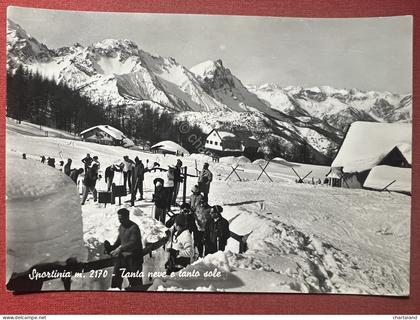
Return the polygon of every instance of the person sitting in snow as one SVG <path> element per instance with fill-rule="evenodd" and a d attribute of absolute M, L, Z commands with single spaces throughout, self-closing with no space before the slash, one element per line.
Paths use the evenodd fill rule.
<path fill-rule="evenodd" d="M 97 197 L 96 182 L 98 179 L 98 168 L 97 164 L 93 164 L 91 168 L 88 168 L 88 170 L 85 175 L 83 182 L 83 194 L 82 201 L 81 205 L 84 205 L 86 200 L 89 193 L 90 192 L 92 192 L 94 199 L 95 203 L 97 201 Z"/>
<path fill-rule="evenodd" d="M 111 284 L 111 288 L 118 288 L 122 289 L 122 283 L 123 281 L 122 276 L 124 271 L 129 274 L 133 274 L 133 276 L 128 276 L 128 279 L 130 287 L 142 286 L 142 277 L 139 276 L 142 271 L 143 258 L 142 253 L 143 249 L 142 244 L 140 228 L 137 224 L 130 220 L 129 215 L 129 211 L 125 208 L 120 208 L 117 212 L 120 225 L 118 229 L 118 236 L 114 244 L 112 246 L 107 239 L 104 243 L 105 252 L 118 259 L 114 262 L 114 269 Z"/>
<path fill-rule="evenodd" d="M 205 255 L 211 254 L 220 251 L 224 251 L 228 240 L 230 236 L 229 223 L 227 220 L 222 217 L 223 207 L 216 205 L 212 207 L 210 213 L 211 217 L 208 221 L 205 228 Z"/>
<path fill-rule="evenodd" d="M 194 234 L 194 244 L 197 249 L 199 257 L 203 257 L 205 241 L 205 234 L 207 222 L 212 218 L 210 214 L 211 208 L 205 200 L 205 199 L 201 198 L 199 204 L 196 209 L 194 213 L 196 225 L 197 228 Z"/>
<path fill-rule="evenodd" d="M 166 274 L 169 275 L 173 272 L 176 272 L 182 269 L 191 263 L 194 255 L 193 241 L 192 236 L 188 228 L 188 224 L 187 217 L 181 214 L 176 216 L 174 223 L 174 229 L 171 236 L 171 240 L 169 248 L 166 250 L 169 254 L 168 260 L 165 264 Z"/>
<path fill-rule="evenodd" d="M 165 223 L 166 216 L 167 212 L 168 202 L 168 197 L 166 193 L 166 191 L 163 187 L 163 183 L 161 181 L 157 181 L 155 184 L 155 192 L 153 196 L 154 206 L 154 216 L 156 220 L 161 221 L 164 225 Z"/>
<path fill-rule="evenodd" d="M 203 198 L 203 196 L 200 192 L 199 188 L 196 184 L 191 190 L 192 193 L 190 197 L 190 205 L 193 212 L 195 212 L 200 202 Z"/>

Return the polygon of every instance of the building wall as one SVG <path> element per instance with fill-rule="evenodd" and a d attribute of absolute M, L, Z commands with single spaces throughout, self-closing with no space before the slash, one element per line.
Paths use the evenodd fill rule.
<path fill-rule="evenodd" d="M 211 150 L 223 151 L 222 141 L 218 135 L 214 130 L 206 139 L 205 148 Z"/>

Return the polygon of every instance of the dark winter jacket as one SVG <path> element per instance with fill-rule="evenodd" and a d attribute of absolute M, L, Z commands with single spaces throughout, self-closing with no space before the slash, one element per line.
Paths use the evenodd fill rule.
<path fill-rule="evenodd" d="M 114 176 L 115 172 L 113 168 L 111 167 L 113 166 L 110 166 L 105 169 L 105 181 L 107 184 L 108 180 L 113 181 Z"/>
<path fill-rule="evenodd" d="M 183 181 L 183 179 L 181 173 L 181 167 L 177 166 L 175 166 L 174 171 L 174 182 L 177 183 L 182 183 Z"/>
<path fill-rule="evenodd" d="M 144 180 L 144 176 L 145 170 L 143 163 L 139 162 L 138 164 L 137 162 L 133 168 L 133 176 L 132 174 L 133 180 L 133 184 L 135 184 L 137 180 L 142 181 Z"/>
<path fill-rule="evenodd" d="M 81 162 L 85 164 L 85 166 L 89 167 L 91 164 L 93 160 L 91 157 L 86 157 L 80 161 L 83 161 Z"/>
<path fill-rule="evenodd" d="M 64 173 L 68 176 L 70 176 L 71 168 L 71 162 L 67 162 L 65 166 L 64 167 Z"/>
<path fill-rule="evenodd" d="M 227 243 L 227 241 L 230 236 L 229 224 L 227 220 L 220 216 L 216 221 L 212 218 L 208 220 L 205 230 L 205 240 L 206 254 L 210 254 L 219 251 L 224 251 Z"/>
<path fill-rule="evenodd" d="M 138 225 L 130 220 L 126 226 L 120 225 L 118 231 L 118 237 L 114 244 L 110 249 L 113 250 L 121 246 L 121 255 L 126 256 L 141 253 L 143 249 L 142 246 L 141 233 Z M 141 257 L 141 261 L 143 261 L 143 257 Z"/>
<path fill-rule="evenodd" d="M 154 195 L 154 202 L 156 207 L 160 209 L 164 209 L 168 207 L 168 196 L 166 191 L 163 187 L 161 190 L 157 189 Z"/>
<path fill-rule="evenodd" d="M 79 172 L 77 169 L 72 169 L 70 172 L 70 176 L 69 174 L 70 178 L 74 181 L 73 182 L 77 184 L 78 177 L 80 173 Z"/>
<path fill-rule="evenodd" d="M 177 216 L 181 214 L 185 215 L 187 219 L 187 229 L 191 232 L 195 232 L 197 229 L 195 222 L 195 217 L 192 213 L 190 214 L 181 213 L 173 215 L 168 221 L 167 221 L 165 225 L 167 228 L 171 228 L 174 224 Z"/>
<path fill-rule="evenodd" d="M 98 178 L 98 174 L 97 170 L 93 168 L 89 168 L 86 173 L 83 182 L 86 187 L 90 187 L 94 188 L 96 186 L 96 182 Z"/>

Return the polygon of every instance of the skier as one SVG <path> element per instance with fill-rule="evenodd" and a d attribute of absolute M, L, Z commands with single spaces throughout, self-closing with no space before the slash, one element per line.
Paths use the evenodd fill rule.
<path fill-rule="evenodd" d="M 118 229 L 118 236 L 114 244 L 112 245 L 107 241 L 104 242 L 105 252 L 117 258 L 116 262 L 114 264 L 114 269 L 111 284 L 111 288 L 118 288 L 122 289 L 123 275 L 124 270 L 127 274 L 130 287 L 134 287 L 142 285 L 142 278 L 140 274 L 142 270 L 143 258 L 142 253 L 143 249 L 142 246 L 141 233 L 138 225 L 129 219 L 129 211 L 125 208 L 120 208 L 117 212 L 120 225 Z"/>
<path fill-rule="evenodd" d="M 169 254 L 169 258 L 165 265 L 167 275 L 169 275 L 173 272 L 176 272 L 182 269 L 191 263 L 194 255 L 194 251 L 192 235 L 188 229 L 188 224 L 186 216 L 182 215 L 177 215 L 174 222 L 174 229 L 172 233 L 170 247 L 166 250 Z"/>
<path fill-rule="evenodd" d="M 68 159 L 68 160 L 64 167 L 64 173 L 68 176 L 70 176 L 71 169 L 72 159 Z"/>
<path fill-rule="evenodd" d="M 216 205 L 212 207 L 210 213 L 211 217 L 208 221 L 205 228 L 205 233 L 204 237 L 205 241 L 205 255 L 211 254 L 220 251 L 224 251 L 227 243 L 227 241 L 230 236 L 229 224 L 227 220 L 222 217 L 221 214 L 223 211 L 223 207 Z"/>
<path fill-rule="evenodd" d="M 204 194 L 204 198 L 207 202 L 208 200 L 208 196 L 210 187 L 210 183 L 211 183 L 213 179 L 213 175 L 211 171 L 209 169 L 209 165 L 208 163 L 204 163 L 202 171 L 201 171 L 198 179 L 198 183 L 199 191 L 203 193 Z"/>
<path fill-rule="evenodd" d="M 83 181 L 83 194 L 82 201 L 81 205 L 84 205 L 87 198 L 89 192 L 92 192 L 94 199 L 95 203 L 97 200 L 97 192 L 95 186 L 96 188 L 96 182 L 98 179 L 98 166 L 97 164 L 93 164 L 91 168 L 88 168 L 88 170 Z"/>
<path fill-rule="evenodd" d="M 42 155 L 41 158 L 41 163 L 44 164 L 46 160 L 45 156 Z"/>

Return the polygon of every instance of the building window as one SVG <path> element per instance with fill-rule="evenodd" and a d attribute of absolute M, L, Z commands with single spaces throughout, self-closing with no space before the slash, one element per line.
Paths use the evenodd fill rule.
<path fill-rule="evenodd" d="M 217 146 L 218 144 L 218 142 L 213 143 Z"/>
<path fill-rule="evenodd" d="M 206 143 L 209 143 L 209 140 L 206 140 Z"/>

